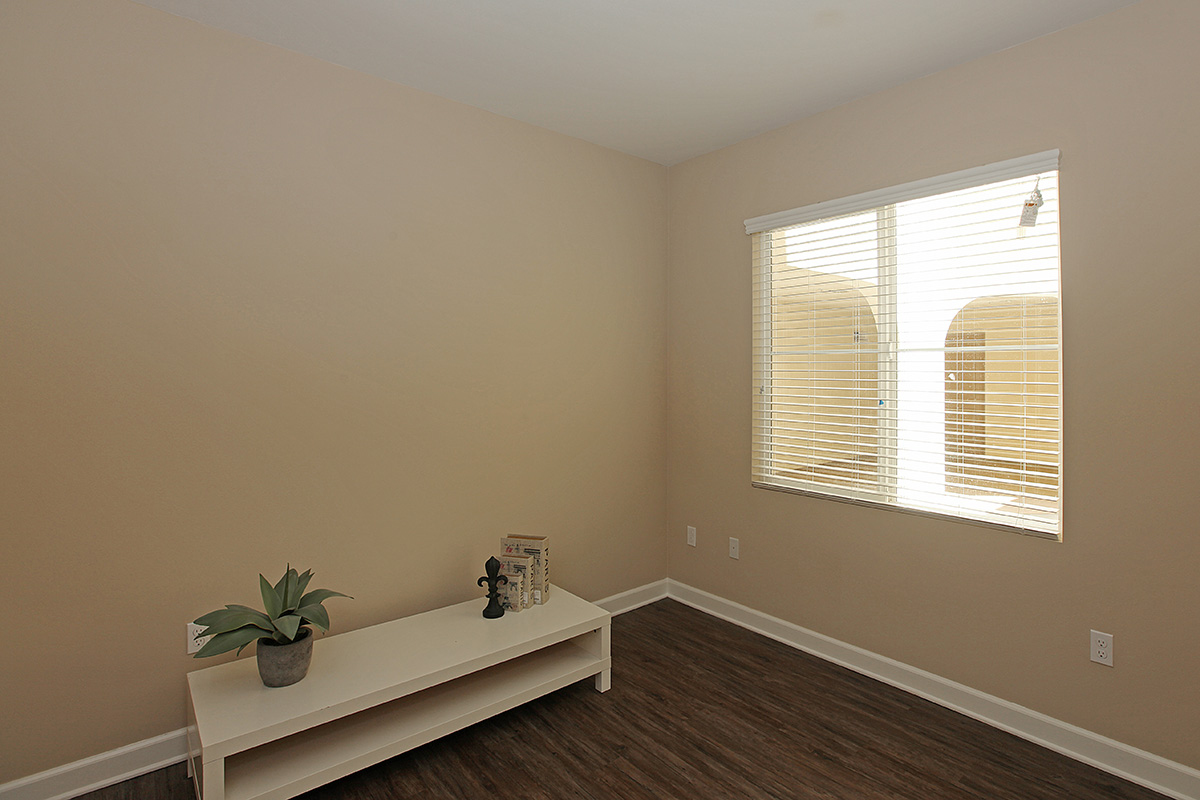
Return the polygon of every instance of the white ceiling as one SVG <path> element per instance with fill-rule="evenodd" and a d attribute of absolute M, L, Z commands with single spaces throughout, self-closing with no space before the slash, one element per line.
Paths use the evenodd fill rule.
<path fill-rule="evenodd" d="M 1130 0 L 589 0 L 138 0 L 146 5 L 666 165 L 683 161 L 848 101 L 1020 43 L 1136 2 Z"/>

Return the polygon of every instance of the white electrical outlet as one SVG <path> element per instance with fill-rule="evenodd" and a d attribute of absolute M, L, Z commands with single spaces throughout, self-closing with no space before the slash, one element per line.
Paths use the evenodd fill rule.
<path fill-rule="evenodd" d="M 738 538 L 730 537 L 729 542 L 729 557 L 733 559 L 740 559 L 740 542 Z"/>
<path fill-rule="evenodd" d="M 1113 635 L 1094 630 L 1090 630 L 1090 660 L 1111 667 L 1113 666 Z"/>
<path fill-rule="evenodd" d="M 198 625 L 190 621 L 187 625 L 187 654 L 193 654 L 199 651 L 211 638 L 211 636 L 202 636 L 201 632 L 206 629 L 206 626 Z"/>
<path fill-rule="evenodd" d="M 696 528 L 692 526 L 687 526 L 686 532 L 688 536 L 686 540 L 688 545 L 694 547 L 697 545 L 697 539 Z"/>

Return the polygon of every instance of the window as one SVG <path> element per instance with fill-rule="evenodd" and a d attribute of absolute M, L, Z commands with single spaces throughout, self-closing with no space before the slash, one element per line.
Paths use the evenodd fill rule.
<path fill-rule="evenodd" d="M 968 520 L 1051 537 L 1059 534 L 1060 446 L 1058 152 L 1051 152 L 747 221 L 754 252 L 754 485 Z"/>

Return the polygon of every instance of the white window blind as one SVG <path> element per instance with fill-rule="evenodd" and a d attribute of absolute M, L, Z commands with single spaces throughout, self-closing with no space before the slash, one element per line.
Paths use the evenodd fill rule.
<path fill-rule="evenodd" d="M 754 485 L 964 519 L 1052 537 L 1059 535 L 1060 451 L 1058 152 L 1051 152 L 750 220 L 745 225 L 753 237 L 754 285 Z M 1034 225 L 1021 226 L 1026 203 L 1040 195 Z"/>

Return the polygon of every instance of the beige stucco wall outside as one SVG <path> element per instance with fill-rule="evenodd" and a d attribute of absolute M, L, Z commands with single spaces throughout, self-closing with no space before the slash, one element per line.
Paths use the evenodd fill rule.
<path fill-rule="evenodd" d="M 1197 470 L 1200 430 L 1197 395 L 1200 355 L 1197 178 L 1200 174 L 1199 4 L 1188 0 L 1149 0 L 1113 14 L 867 98 L 670 169 L 669 344 L 669 532 L 672 578 L 1192 767 L 1200 767 L 1200 694 L 1195 691 L 1200 639 L 1193 634 L 1200 603 Z M 744 219 L 1054 148 L 1061 148 L 1064 459 L 1064 541 L 1060 543 L 978 527 L 750 488 L 752 255 Z M 1115 668 L 1088 662 L 1088 632 L 1092 627 L 1115 634 Z M 741 560 L 727 558 L 728 536 L 741 538 Z M 699 547 L 685 546 L 686 525 L 698 528 Z"/>
<path fill-rule="evenodd" d="M 184 622 L 230 601 L 257 605 L 257 572 L 276 579 L 287 563 L 316 570 L 316 583 L 356 596 L 328 602 L 335 633 L 475 596 L 484 561 L 509 531 L 551 535 L 554 581 L 568 590 L 596 599 L 665 577 L 665 262 L 666 168 L 219 31 L 123 0 L 6 0 L 0 6 L 0 560 L 6 571 L 0 583 L 0 783 L 183 727 L 185 672 L 206 665 L 184 655 Z"/>

